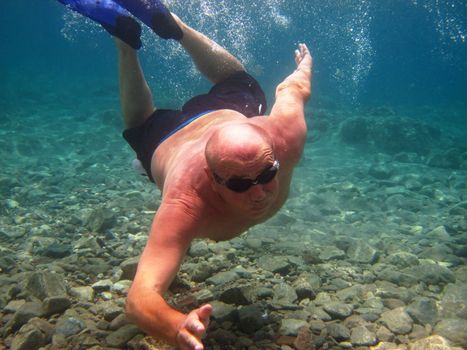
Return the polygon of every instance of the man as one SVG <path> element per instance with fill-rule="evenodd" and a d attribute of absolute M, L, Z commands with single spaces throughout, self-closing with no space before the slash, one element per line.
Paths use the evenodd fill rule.
<path fill-rule="evenodd" d="M 115 37 L 118 50 L 121 103 L 126 127 L 124 137 L 136 152 L 149 177 L 156 182 L 162 192 L 162 201 L 153 220 L 147 244 L 142 254 L 134 281 L 128 295 L 126 311 L 129 318 L 149 334 L 177 345 L 182 349 L 204 349 L 201 339 L 207 328 L 212 307 L 207 304 L 185 315 L 169 306 L 163 296 L 174 278 L 193 239 L 200 238 L 223 240 L 233 238 L 252 226 L 266 220 L 275 214 L 287 199 L 293 170 L 302 154 L 306 138 L 304 106 L 310 95 L 312 59 L 306 46 L 301 43 L 295 53 L 297 69 L 276 88 L 276 99 L 269 116 L 265 117 L 266 101 L 260 86 L 245 70 L 244 66 L 232 55 L 202 34 L 189 27 L 176 16 L 170 13 L 159 0 L 58 0 L 75 10 L 98 22 Z M 156 109 L 137 58 L 137 49 L 141 46 L 140 35 L 141 29 L 131 14 L 150 26 L 160 37 L 178 40 L 193 60 L 200 72 L 213 82 L 214 86 L 208 94 L 195 97 L 186 103 L 180 111 Z"/>

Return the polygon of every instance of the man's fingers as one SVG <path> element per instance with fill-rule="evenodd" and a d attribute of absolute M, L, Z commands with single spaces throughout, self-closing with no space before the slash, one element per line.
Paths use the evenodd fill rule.
<path fill-rule="evenodd" d="M 209 318 L 212 312 L 212 306 L 209 304 L 205 304 L 207 305 L 204 305 L 197 310 L 197 313 L 201 321 L 203 321 Z"/>
<path fill-rule="evenodd" d="M 179 345 L 182 350 L 202 350 L 205 348 L 204 347 L 202 343 L 196 336 L 192 334 L 186 329 L 178 334 L 178 341 Z"/>

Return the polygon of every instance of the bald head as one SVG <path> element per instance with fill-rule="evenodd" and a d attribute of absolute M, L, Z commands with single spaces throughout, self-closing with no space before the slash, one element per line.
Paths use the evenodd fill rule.
<path fill-rule="evenodd" d="M 251 165 L 269 155 L 273 154 L 273 148 L 271 140 L 268 134 L 262 129 L 254 125 L 248 124 L 234 124 L 227 127 L 217 129 L 209 139 L 206 146 L 205 153 L 208 164 L 211 169 L 216 169 L 220 166 Z"/>

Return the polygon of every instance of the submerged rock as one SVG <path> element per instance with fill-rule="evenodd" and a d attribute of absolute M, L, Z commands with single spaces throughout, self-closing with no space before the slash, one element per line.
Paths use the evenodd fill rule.
<path fill-rule="evenodd" d="M 412 329 L 413 321 L 410 317 L 406 312 L 402 306 L 393 310 L 387 311 L 381 314 L 381 322 L 389 328 L 390 330 L 396 334 L 408 334 Z"/>
<path fill-rule="evenodd" d="M 42 300 L 48 297 L 59 296 L 65 296 L 67 287 L 66 285 L 64 276 L 62 275 L 45 271 L 41 271 L 32 274 L 28 279 L 26 286 L 27 290 L 34 296 L 41 300 Z"/>
<path fill-rule="evenodd" d="M 437 335 L 433 335 L 435 336 L 430 336 L 426 338 L 418 340 L 411 345 L 411 350 L 452 350 L 448 341 L 442 337 Z"/>
<path fill-rule="evenodd" d="M 465 320 L 456 318 L 442 319 L 434 328 L 434 333 L 442 336 L 448 339 L 454 345 L 462 347 L 467 349 L 467 323 Z"/>
<path fill-rule="evenodd" d="M 457 283 L 455 284 L 448 284 L 445 289 L 440 305 L 441 309 L 441 313 L 444 318 L 454 318 L 458 317 L 467 320 L 467 283 Z"/>

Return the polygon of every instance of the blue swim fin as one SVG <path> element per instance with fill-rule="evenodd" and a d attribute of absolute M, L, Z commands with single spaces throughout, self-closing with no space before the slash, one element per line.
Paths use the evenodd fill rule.
<path fill-rule="evenodd" d="M 130 13 L 115 2 L 111 0 L 57 0 L 60 2 L 75 11 L 87 17 L 100 24 L 112 35 L 119 38 L 133 48 L 138 50 L 141 46 L 141 26 L 135 19 L 131 17 Z"/>
<path fill-rule="evenodd" d="M 153 30 L 159 36 L 164 39 L 172 39 L 179 40 L 183 38 L 183 33 L 170 12 L 160 0 L 114 0 L 119 4 L 125 8 Z"/>

